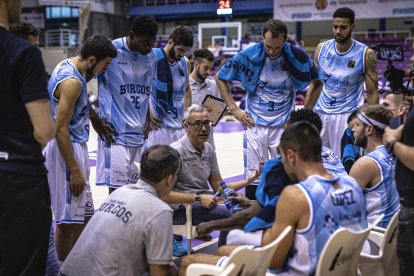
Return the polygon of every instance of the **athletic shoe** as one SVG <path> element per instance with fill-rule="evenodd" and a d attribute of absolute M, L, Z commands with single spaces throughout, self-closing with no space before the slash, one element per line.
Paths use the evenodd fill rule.
<path fill-rule="evenodd" d="M 183 247 L 183 245 L 178 241 L 173 238 L 173 256 L 175 257 L 179 257 L 187 255 L 187 249 Z"/>

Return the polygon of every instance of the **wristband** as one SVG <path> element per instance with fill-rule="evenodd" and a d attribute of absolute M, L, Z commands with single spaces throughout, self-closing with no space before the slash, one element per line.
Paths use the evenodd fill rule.
<path fill-rule="evenodd" d="M 392 140 L 388 142 L 385 147 L 388 153 L 393 154 L 394 154 L 394 148 L 395 144 L 399 141 L 395 140 Z"/>

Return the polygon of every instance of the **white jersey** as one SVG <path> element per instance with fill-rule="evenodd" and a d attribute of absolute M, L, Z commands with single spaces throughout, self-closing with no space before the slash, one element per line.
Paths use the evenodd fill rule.
<path fill-rule="evenodd" d="M 271 127 L 274 126 L 283 126 L 286 121 L 289 117 L 291 112 L 294 108 L 295 100 L 295 89 L 289 72 L 286 67 L 283 55 L 273 59 L 266 57 L 265 63 L 262 69 L 257 86 L 254 92 L 248 94 L 247 103 L 247 111 L 251 116 L 256 125 Z"/>
<path fill-rule="evenodd" d="M 204 82 L 200 83 L 196 81 L 190 76 L 189 81 L 190 81 L 190 85 L 192 98 L 192 104 L 194 104 L 201 105 L 203 101 L 207 95 L 211 95 L 217 97 L 217 98 L 221 98 L 220 93 L 218 89 L 214 80 L 209 78 L 206 78 Z"/>
<path fill-rule="evenodd" d="M 379 146 L 373 151 L 367 154 L 366 156 L 375 162 L 380 169 L 381 179 L 374 187 L 368 188 L 364 188 L 363 192 L 366 200 L 367 208 L 367 214 L 369 223 L 373 222 L 383 213 L 384 217 L 378 225 L 380 227 L 386 228 L 394 214 L 400 209 L 400 202 L 395 180 L 395 158 L 388 153 L 384 146 Z"/>
<path fill-rule="evenodd" d="M 322 146 L 322 148 L 321 157 L 324 168 L 330 173 L 336 176 L 343 176 L 347 175 L 347 173 L 343 165 L 340 160 L 334 152 L 330 149 L 328 147 Z"/>
<path fill-rule="evenodd" d="M 315 273 L 318 260 L 323 249 L 330 236 L 340 227 L 344 227 L 356 231 L 368 228 L 364 200 L 362 191 L 354 179 L 348 176 L 338 177 L 327 179 L 314 175 L 295 185 L 306 195 L 310 211 L 309 223 L 305 229 L 296 229 L 292 251 L 293 253 L 287 260 L 287 268 L 276 275 L 312 275 Z"/>
<path fill-rule="evenodd" d="M 149 99 L 152 92 L 152 82 L 155 77 L 156 63 L 156 56 L 153 50 L 147 55 L 143 55 L 138 52 L 132 52 L 128 47 L 126 43 L 126 37 L 117 39 L 112 42 L 117 50 L 117 56 L 109 66 L 106 72 L 98 76 L 99 97 L 100 109 L 100 116 L 106 118 L 119 135 L 115 137 L 116 144 L 131 147 L 141 147 L 144 143 L 144 128 L 147 116 L 149 105 Z"/>
<path fill-rule="evenodd" d="M 320 97 L 315 105 L 314 110 L 319 113 L 335 114 L 342 113 L 349 113 L 359 108 L 364 103 L 363 89 L 365 66 L 364 59 L 367 46 L 359 42 L 354 40 L 352 45 L 349 50 L 344 53 L 339 53 L 336 48 L 336 41 L 332 39 L 323 43 L 318 58 L 320 77 L 324 83 Z"/>
<path fill-rule="evenodd" d="M 70 59 L 65 59 L 57 65 L 53 71 L 48 83 L 48 90 L 51 100 L 50 100 L 52 117 L 56 120 L 57 111 L 59 104 L 59 99 L 56 98 L 54 94 L 57 87 L 61 82 L 71 78 L 77 79 L 81 85 L 81 92 L 75 103 L 73 113 L 69 125 L 70 141 L 80 143 L 89 141 L 89 118 L 88 99 L 86 82 L 85 78 L 77 69 Z M 64 94 L 64 91 L 60 92 Z"/>
<path fill-rule="evenodd" d="M 187 65 L 187 61 L 184 56 L 180 61 L 177 61 L 172 64 L 169 64 L 171 70 L 173 82 L 173 95 L 172 106 L 167 106 L 160 101 L 157 97 L 156 91 L 152 94 L 150 99 L 151 107 L 151 111 L 154 115 L 162 120 L 161 127 L 167 128 L 171 128 L 182 129 L 182 122 L 184 115 L 184 99 L 187 87 L 189 74 Z M 153 49 L 157 55 L 157 60 L 159 61 L 165 58 L 162 48 Z M 160 82 L 161 76 L 159 76 L 165 73 L 158 69 L 157 74 L 157 78 L 156 82 Z M 153 83 L 155 91 L 156 83 Z M 165 82 L 165 88 L 167 85 Z"/>

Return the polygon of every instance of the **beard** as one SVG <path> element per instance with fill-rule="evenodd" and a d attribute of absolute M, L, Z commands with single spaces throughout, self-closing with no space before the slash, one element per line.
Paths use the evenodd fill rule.
<path fill-rule="evenodd" d="M 334 37 L 336 42 L 340 44 L 344 44 L 350 40 L 348 39 L 351 39 L 352 34 L 351 30 L 348 35 L 344 37 L 339 35 L 335 35 L 335 37 Z"/>
<path fill-rule="evenodd" d="M 361 137 L 362 136 L 356 137 L 355 138 L 354 145 L 355 143 L 355 145 L 365 149 L 367 145 L 367 137 L 368 136 L 364 135 Z"/>
<path fill-rule="evenodd" d="M 86 71 L 86 75 L 92 78 L 95 77 L 95 73 L 94 75 L 93 70 L 94 70 L 96 66 L 96 62 L 92 67 L 87 69 Z"/>
<path fill-rule="evenodd" d="M 207 77 L 208 76 L 205 76 L 198 71 L 200 70 L 197 70 L 196 73 L 199 79 L 203 81 L 204 82 Z"/>
<path fill-rule="evenodd" d="M 173 46 L 169 51 L 169 53 L 168 51 L 170 57 L 174 60 L 176 61 L 180 61 L 181 59 L 182 58 L 177 59 L 174 49 L 175 44 L 174 46 L 173 44 Z"/>

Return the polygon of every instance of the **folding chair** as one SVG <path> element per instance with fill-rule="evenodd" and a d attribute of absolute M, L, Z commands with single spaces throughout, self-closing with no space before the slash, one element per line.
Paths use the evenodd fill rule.
<path fill-rule="evenodd" d="M 386 229 L 375 226 L 369 234 L 368 239 L 375 243 L 379 248 L 378 254 L 369 254 L 362 252 L 360 257 L 359 268 L 362 273 L 362 275 L 367 276 L 373 275 L 378 276 L 399 276 L 399 268 L 397 256 L 396 244 L 397 240 L 398 218 L 399 212 L 396 212 L 392 218 Z"/>
<path fill-rule="evenodd" d="M 379 223 L 382 220 L 383 216 L 382 214 L 371 226 L 364 230 L 354 232 L 342 227 L 336 230 L 332 236 L 328 240 L 323 249 L 318 262 L 315 275 L 318 276 L 344 276 L 357 275 L 357 266 L 359 261 L 359 257 L 362 249 L 371 229 Z"/>

